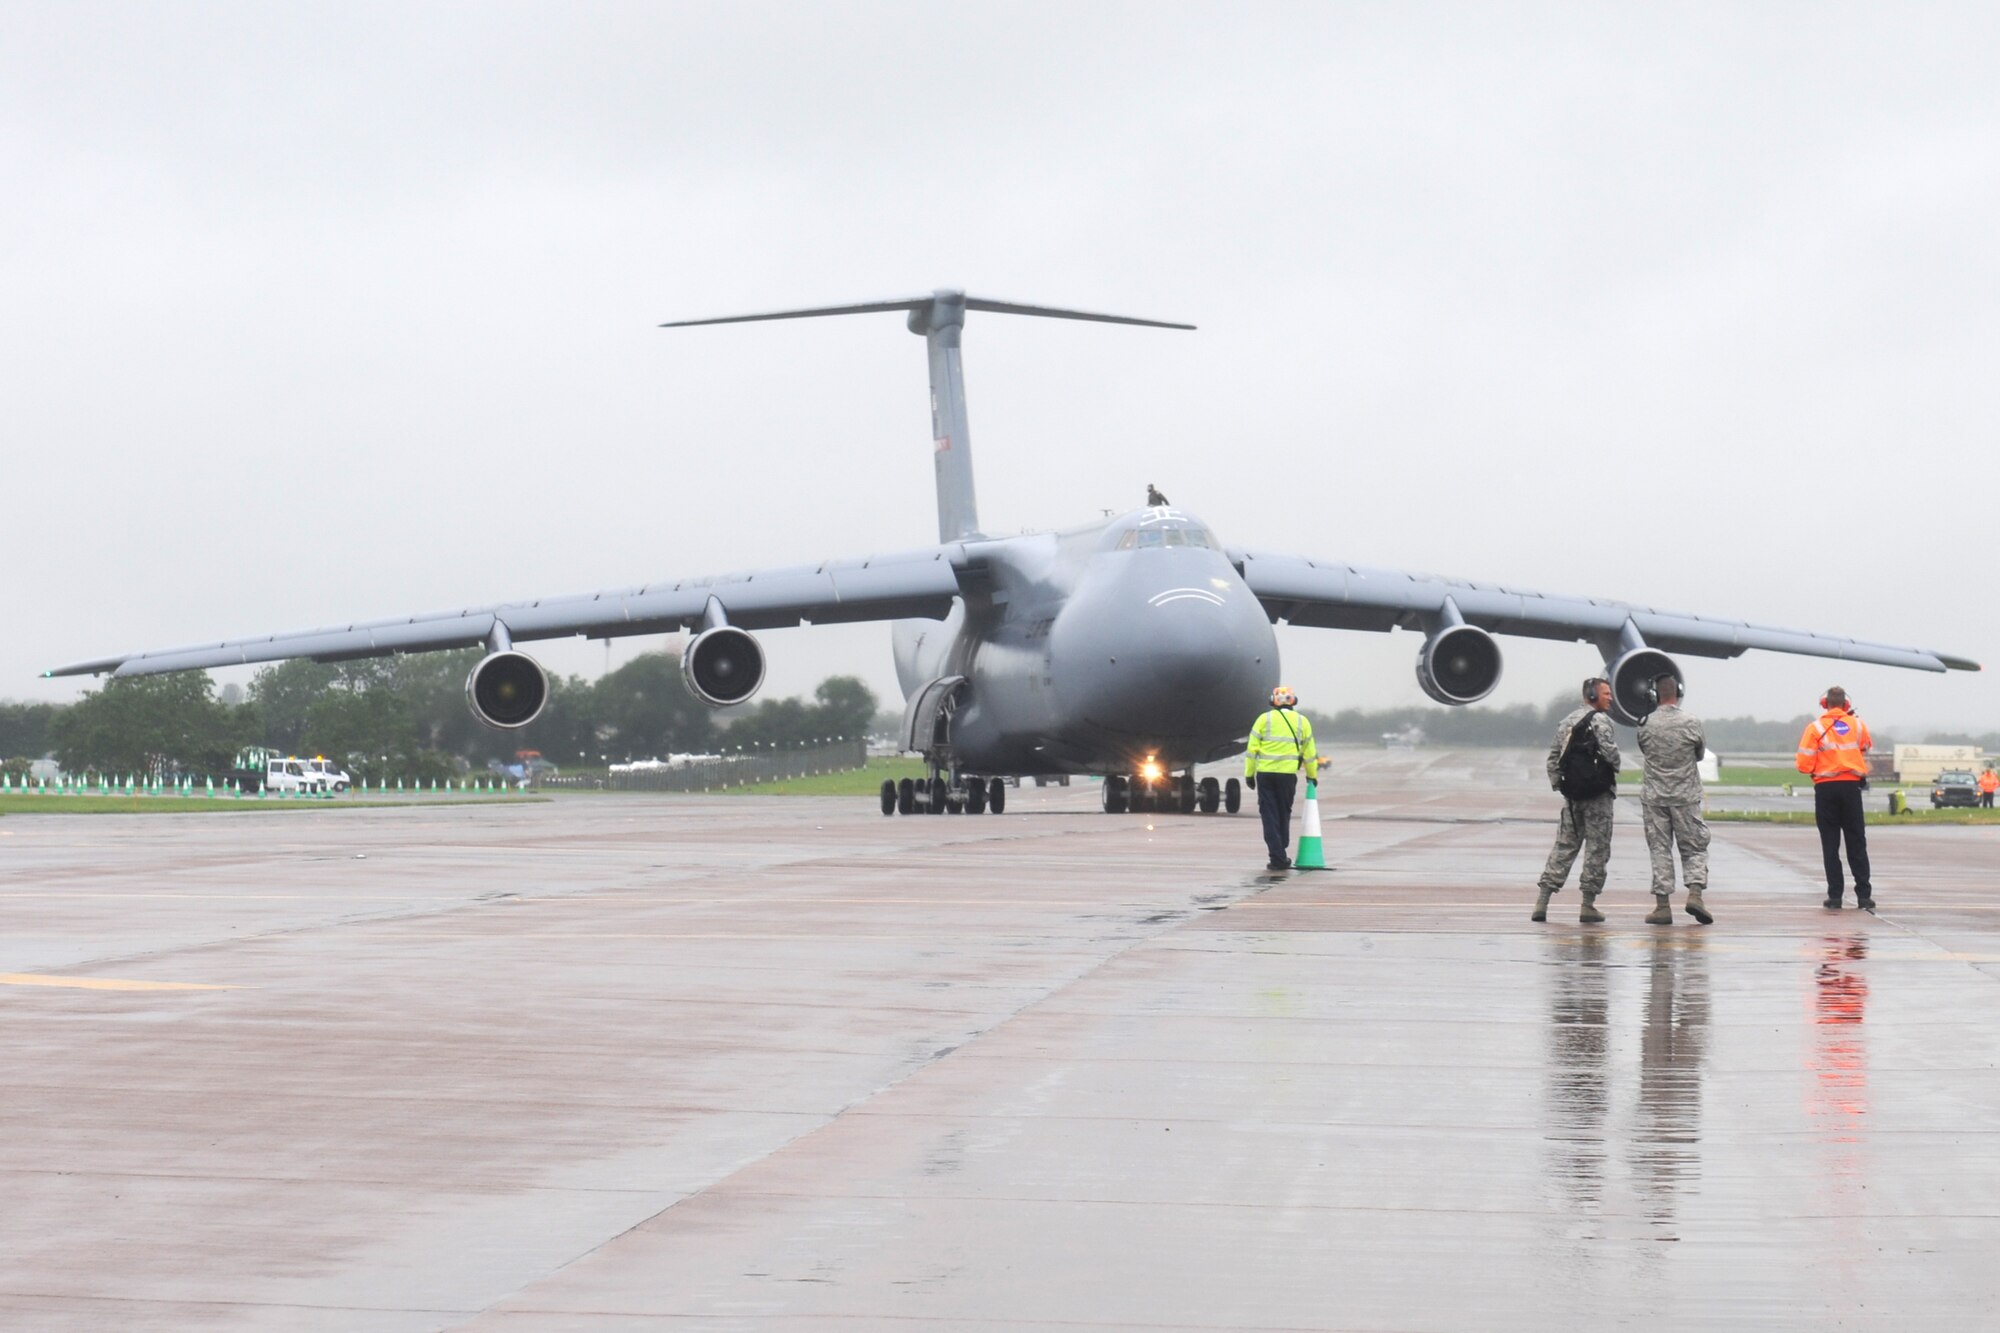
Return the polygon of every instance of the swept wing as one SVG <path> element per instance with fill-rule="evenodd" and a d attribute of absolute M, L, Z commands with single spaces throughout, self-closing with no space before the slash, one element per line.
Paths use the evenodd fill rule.
<path fill-rule="evenodd" d="M 1980 670 L 1978 662 L 1939 652 L 1659 609 L 1610 600 L 1551 595 L 1499 585 L 1271 552 L 1237 549 L 1228 553 L 1273 620 L 1303 626 L 1382 631 L 1400 627 L 1430 631 L 1459 619 L 1495 634 L 1593 642 L 1609 658 L 1638 638 L 1649 647 L 1667 652 L 1730 659 L 1754 648 L 1929 671 Z"/>
<path fill-rule="evenodd" d="M 661 581 L 637 587 L 507 603 L 111 656 L 70 664 L 45 673 L 54 676 L 109 673 L 121 677 L 302 658 L 325 662 L 492 644 L 496 637 L 521 642 L 577 636 L 599 638 L 671 632 L 702 625 L 711 598 L 721 606 L 729 624 L 751 630 L 800 625 L 946 616 L 959 589 L 959 574 L 973 564 L 960 543 L 907 552 L 711 577 Z"/>

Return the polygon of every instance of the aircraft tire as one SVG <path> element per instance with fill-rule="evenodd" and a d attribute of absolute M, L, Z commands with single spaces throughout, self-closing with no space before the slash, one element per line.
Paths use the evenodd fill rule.
<path fill-rule="evenodd" d="M 928 785 L 929 799 L 926 812 L 934 815 L 944 813 L 947 807 L 947 787 L 944 778 L 932 778 Z"/>
<path fill-rule="evenodd" d="M 1104 812 L 1108 814 L 1121 814 L 1127 811 L 1126 781 L 1122 776 L 1110 775 L 1104 778 L 1102 784 L 1102 799 Z"/>
<path fill-rule="evenodd" d="M 898 813 L 908 815 L 916 812 L 915 785 L 912 779 L 903 778 L 896 785 L 896 806 Z"/>
<path fill-rule="evenodd" d="M 884 816 L 890 816 L 896 813 L 898 802 L 898 785 L 893 779 L 884 779 L 881 785 L 880 794 L 880 801 L 881 811 Z"/>
<path fill-rule="evenodd" d="M 988 782 L 987 805 L 990 812 L 997 815 L 1004 813 L 1006 802 L 1006 785 L 1003 779 L 995 777 Z"/>
<path fill-rule="evenodd" d="M 966 813 L 977 815 L 986 813 L 988 801 L 988 790 L 983 780 L 975 778 L 966 780 L 964 802 Z"/>
<path fill-rule="evenodd" d="M 1242 788 L 1239 780 L 1233 777 L 1228 779 L 1223 791 L 1223 803 L 1225 811 L 1232 815 L 1238 813 L 1242 802 Z"/>
<path fill-rule="evenodd" d="M 1178 785 L 1178 806 L 1180 813 L 1190 815 L 1196 812 L 1198 800 L 1196 781 L 1191 771 L 1182 776 Z"/>
<path fill-rule="evenodd" d="M 1219 809 L 1221 801 L 1221 786 L 1214 777 L 1206 777 L 1201 779 L 1198 785 L 1198 801 L 1201 812 L 1205 814 L 1213 814 Z"/>

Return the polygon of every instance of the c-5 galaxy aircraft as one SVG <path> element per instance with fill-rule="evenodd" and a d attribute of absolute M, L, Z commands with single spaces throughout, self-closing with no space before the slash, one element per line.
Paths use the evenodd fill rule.
<path fill-rule="evenodd" d="M 1010 303 L 940 289 L 923 297 L 681 322 L 666 327 L 899 311 L 928 347 L 940 542 L 910 551 L 368 622 L 81 661 L 48 674 L 132 676 L 302 657 L 328 661 L 484 645 L 488 652 L 467 677 L 471 711 L 494 728 L 522 728 L 548 700 L 547 677 L 517 641 L 695 631 L 681 658 L 687 688 L 713 707 L 746 702 L 762 683 L 765 653 L 750 631 L 812 623 L 889 620 L 905 708 L 902 743 L 925 757 L 929 779 L 882 785 L 883 813 L 1000 812 L 1008 775 L 1101 774 L 1105 811 L 1238 809 L 1239 784 L 1195 777 L 1195 765 L 1236 754 L 1280 675 L 1275 623 L 1356 630 L 1420 629 L 1426 637 L 1415 667 L 1422 690 L 1439 704 L 1468 705 L 1489 695 L 1502 673 L 1497 634 L 1586 641 L 1603 657 L 1618 720 L 1632 726 L 1647 710 L 1648 683 L 1679 668 L 1669 653 L 1728 658 L 1756 648 L 1934 671 L 1980 669 L 1976 663 L 1940 653 L 1224 545 L 1194 514 L 1159 504 L 1056 533 L 989 538 L 979 531 L 960 358 L 961 327 L 971 311 L 1187 329 L 1188 325 Z"/>

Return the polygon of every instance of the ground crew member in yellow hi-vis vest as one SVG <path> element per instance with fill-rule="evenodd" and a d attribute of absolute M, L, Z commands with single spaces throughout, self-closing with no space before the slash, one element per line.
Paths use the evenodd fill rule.
<path fill-rule="evenodd" d="M 1271 693 L 1272 708 L 1260 716 L 1250 730 L 1246 758 L 1246 784 L 1256 791 L 1271 870 L 1289 869 L 1290 822 L 1300 774 L 1317 774 L 1317 759 L 1310 720 L 1295 711 L 1298 697 L 1290 688 L 1279 684 Z"/>

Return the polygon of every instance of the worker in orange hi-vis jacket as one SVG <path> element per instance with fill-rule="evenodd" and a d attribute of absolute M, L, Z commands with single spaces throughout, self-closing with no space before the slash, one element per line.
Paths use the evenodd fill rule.
<path fill-rule="evenodd" d="M 1843 837 L 1854 880 L 1857 906 L 1863 910 L 1874 910 L 1862 796 L 1868 772 L 1867 752 L 1873 744 L 1865 723 L 1856 715 L 1843 688 L 1834 685 L 1819 699 L 1823 713 L 1804 730 L 1797 753 L 1796 768 L 1814 781 L 1815 819 L 1821 840 L 1827 884 L 1826 908 L 1842 907 L 1843 881 L 1840 853 Z"/>
<path fill-rule="evenodd" d="M 2000 777 L 1989 763 L 1978 777 L 1978 788 L 1981 794 L 1980 805 L 1984 808 L 1993 808 L 1995 792 L 2000 790 Z"/>

